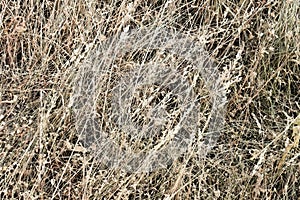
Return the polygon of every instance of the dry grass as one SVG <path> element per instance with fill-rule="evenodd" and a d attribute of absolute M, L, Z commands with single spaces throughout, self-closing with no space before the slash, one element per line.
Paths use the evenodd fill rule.
<path fill-rule="evenodd" d="M 219 199 L 297 199 L 300 195 L 300 149 L 299 145 L 300 131 L 299 113 L 300 85 L 300 19 L 299 0 L 282 1 L 239 1 L 235 0 L 221 1 L 189 1 L 185 0 L 164 2 L 160 1 L 135 1 L 131 4 L 127 1 L 87 1 L 79 0 L 57 1 L 18 1 L 2 0 L 0 6 L 0 52 L 1 57 L 0 82 L 0 199 L 7 199 Z M 127 173 L 120 169 L 111 169 L 104 166 L 80 145 L 78 133 L 75 128 L 76 123 L 71 97 L 74 83 L 83 63 L 89 55 L 88 50 L 96 47 L 109 38 L 122 32 L 128 26 L 133 29 L 148 27 L 165 27 L 188 34 L 192 38 L 197 38 L 211 55 L 220 71 L 230 71 L 232 79 L 227 97 L 228 101 L 225 126 L 217 144 L 205 158 L 200 158 L 191 153 L 177 160 L 166 168 L 151 172 Z M 136 62 L 132 56 L 125 56 L 118 63 L 125 64 Z"/>

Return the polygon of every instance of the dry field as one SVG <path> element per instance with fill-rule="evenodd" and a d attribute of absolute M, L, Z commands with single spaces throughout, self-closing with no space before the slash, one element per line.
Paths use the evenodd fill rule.
<path fill-rule="evenodd" d="M 299 199 L 300 195 L 300 9 L 299 0 L 228 0 L 224 1 L 218 0 L 123 1 L 115 0 L 44 0 L 40 1 L 24 0 L 1 0 L 0 5 L 0 199 L 280 199 Z M 224 118 L 224 123 L 214 144 L 204 156 L 199 156 L 200 132 L 194 133 L 196 138 L 180 155 L 164 166 L 154 170 L 134 171 L 121 167 L 111 167 L 101 153 L 111 150 L 96 148 L 87 140 L 83 140 L 81 133 L 89 129 L 83 128 L 87 114 L 78 114 L 77 110 L 87 105 L 86 111 L 96 110 L 96 121 L 112 140 L 124 148 L 131 148 L 135 151 L 145 151 L 160 146 L 155 139 L 132 136 L 128 139 L 131 128 L 119 130 L 113 119 L 119 119 L 118 114 L 126 116 L 124 123 L 131 120 L 140 126 L 152 122 L 141 112 L 129 120 L 126 113 L 109 114 L 114 107 L 111 99 L 120 80 L 125 80 L 125 89 L 132 89 L 123 77 L 135 68 L 146 61 L 159 63 L 164 66 L 182 66 L 177 69 L 184 69 L 194 64 L 167 51 L 170 41 L 175 49 L 189 53 L 200 44 L 209 56 L 221 78 L 222 91 L 217 90 L 206 82 L 213 79 L 196 77 L 195 71 L 188 71 L 186 76 L 192 81 L 193 93 L 202 95 L 200 106 L 184 126 L 191 132 L 195 132 L 194 126 L 197 122 L 204 131 L 203 123 L 209 122 L 209 110 L 215 108 L 203 94 L 223 92 L 227 97 L 225 110 L 219 110 Z M 156 85 L 150 84 L 140 88 L 129 107 L 134 113 L 147 95 L 156 95 L 158 104 L 166 99 L 161 94 L 169 94 L 168 88 L 158 91 Z M 160 133 L 165 134 L 177 127 L 188 102 L 183 100 L 183 104 L 172 103 L 166 104 L 171 114 Z M 130 43 L 132 47 L 121 46 L 117 40 L 133 30 L 154 30 L 161 33 L 162 42 L 151 49 L 146 48 L 148 40 L 154 37 L 152 32 L 142 32 Z M 91 99 L 82 97 L 89 94 L 91 87 L 78 89 L 89 74 L 96 83 L 96 95 Z M 175 35 L 179 32 L 190 44 L 187 49 L 167 37 L 162 30 L 166 30 Z M 85 73 L 92 67 L 97 73 Z M 116 55 L 116 49 L 120 50 L 121 54 Z M 173 100 L 180 97 L 173 95 Z M 127 92 L 120 87 L 119 91 Z M 215 124 L 223 123 L 217 120 Z"/>

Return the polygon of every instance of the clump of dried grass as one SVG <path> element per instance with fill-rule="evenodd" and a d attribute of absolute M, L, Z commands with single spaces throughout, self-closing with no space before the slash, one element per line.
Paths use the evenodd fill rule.
<path fill-rule="evenodd" d="M 246 1 L 205 1 L 190 2 L 182 1 L 154 2 L 102 1 L 104 2 L 75 0 L 67 1 L 43 1 L 37 5 L 30 1 L 5 1 L 1 2 L 0 44 L 1 48 L 0 89 L 0 140 L 1 144 L 0 173 L 0 195 L 2 199 L 59 198 L 84 199 L 95 198 L 146 199 L 172 198 L 183 199 L 245 198 L 294 199 L 299 196 L 299 125 L 296 118 L 299 114 L 299 1 L 264 1 L 260 2 Z M 230 88 L 226 117 L 226 125 L 216 147 L 203 160 L 192 154 L 187 158 L 179 159 L 168 168 L 148 173 L 129 174 L 116 169 L 107 169 L 96 162 L 94 157 L 79 144 L 71 104 L 72 83 L 78 70 L 79 62 L 85 59 L 90 46 L 96 46 L 102 41 L 120 33 L 128 26 L 133 29 L 153 25 L 161 25 L 182 32 L 188 32 L 191 37 L 198 37 L 204 45 L 204 49 L 210 53 L 219 69 L 224 72 L 229 71 L 235 77 L 241 77 L 240 81 L 234 80 Z M 122 61 L 130 65 L 131 59 Z"/>

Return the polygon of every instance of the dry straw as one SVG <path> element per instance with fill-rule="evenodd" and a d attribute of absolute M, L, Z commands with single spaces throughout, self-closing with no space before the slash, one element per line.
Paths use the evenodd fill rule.
<path fill-rule="evenodd" d="M 226 99 L 226 89 L 223 85 L 220 74 L 216 67 L 211 61 L 208 53 L 204 51 L 201 44 L 184 34 L 175 32 L 170 29 L 160 27 L 127 31 L 109 39 L 90 52 L 89 56 L 82 65 L 76 80 L 74 95 L 75 110 L 77 122 L 77 129 L 85 146 L 93 151 L 102 163 L 110 167 L 118 167 L 130 172 L 145 171 L 150 171 L 170 165 L 173 160 L 191 151 L 197 151 L 200 156 L 204 156 L 215 145 L 220 133 L 223 123 Z M 133 61 L 127 62 L 128 58 Z"/>

